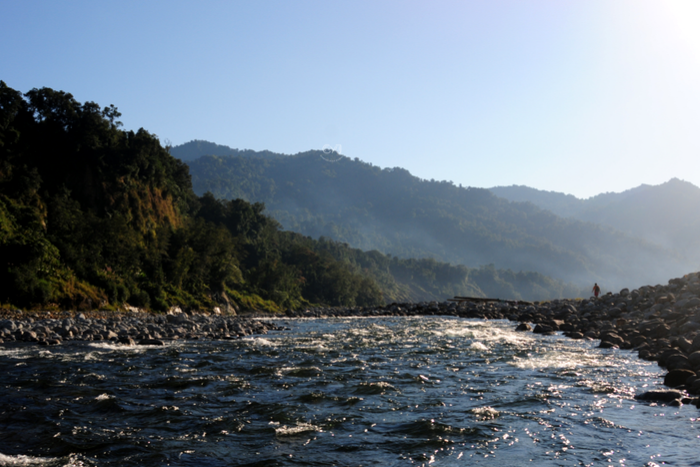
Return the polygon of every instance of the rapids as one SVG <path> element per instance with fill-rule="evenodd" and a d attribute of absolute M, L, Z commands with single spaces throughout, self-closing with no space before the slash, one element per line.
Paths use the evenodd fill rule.
<path fill-rule="evenodd" d="M 423 465 L 446 466 L 564 465 L 609 466 L 700 465 L 697 455 L 700 411 L 694 406 L 670 407 L 633 400 L 635 394 L 660 387 L 663 372 L 655 363 L 639 360 L 632 351 L 596 348 L 593 342 L 515 332 L 513 322 L 438 317 L 397 318 L 287 319 L 275 322 L 289 329 L 231 341 L 172 341 L 163 346 L 129 346 L 106 343 L 70 343 L 51 348 L 20 344 L 0 346 L 0 466 L 129 466 L 152 465 L 205 466 L 379 465 L 386 466 Z"/>

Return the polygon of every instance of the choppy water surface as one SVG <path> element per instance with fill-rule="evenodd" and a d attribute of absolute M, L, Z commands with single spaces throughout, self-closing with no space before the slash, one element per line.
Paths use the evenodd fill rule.
<path fill-rule="evenodd" d="M 234 341 L 177 341 L 162 347 L 128 347 L 109 344 L 73 344 L 50 348 L 30 346 L 0 349 L 0 465 L 179 465 L 183 466 L 402 465 L 567 465 L 608 466 L 698 465 L 699 410 L 693 406 L 667 407 L 638 403 L 632 395 L 658 386 L 661 372 L 656 364 L 638 360 L 633 352 L 597 349 L 593 343 L 513 332 L 514 323 L 442 318 L 401 318 L 389 319 L 280 320 L 290 330 Z"/>

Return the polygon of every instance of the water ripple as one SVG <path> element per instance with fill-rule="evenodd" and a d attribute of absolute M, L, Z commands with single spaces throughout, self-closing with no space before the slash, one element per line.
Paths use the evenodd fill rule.
<path fill-rule="evenodd" d="M 662 372 L 656 365 L 639 360 L 629 351 L 596 349 L 591 342 L 567 340 L 561 336 L 541 336 L 512 332 L 513 323 L 438 318 L 281 320 L 287 331 L 229 341 L 178 341 L 162 347 L 70 343 L 50 350 L 21 345 L 0 347 L 0 371 L 4 375 L 0 395 L 0 465 L 78 466 L 199 465 L 213 466 L 370 465 L 600 465 L 700 465 L 695 456 L 699 430 L 697 408 L 638 404 L 633 395 L 659 386 Z"/>

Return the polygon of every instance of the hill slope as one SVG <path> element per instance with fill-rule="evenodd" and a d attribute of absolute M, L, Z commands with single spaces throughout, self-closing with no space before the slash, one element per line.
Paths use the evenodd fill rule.
<path fill-rule="evenodd" d="M 644 185 L 619 193 L 606 193 L 584 200 L 560 193 L 542 191 L 523 186 L 497 187 L 489 189 L 496 195 L 513 201 L 530 202 L 543 209 L 547 209 L 560 216 L 609 226 L 621 231 L 678 252 L 694 261 L 696 265 L 700 264 L 700 239 L 696 234 L 700 226 L 700 189 L 692 184 L 678 179 L 674 179 L 657 186 Z"/>
<path fill-rule="evenodd" d="M 683 259 L 665 249 L 606 227 L 560 217 L 527 203 L 513 203 L 497 197 L 487 190 L 457 187 L 450 183 L 420 180 L 401 168 L 383 169 L 345 157 L 330 159 L 321 151 L 311 151 L 295 155 L 262 158 L 205 156 L 190 162 L 194 191 L 200 194 L 210 190 L 216 197 L 264 202 L 268 210 L 285 228 L 312 236 L 327 236 L 362 249 L 374 249 L 401 257 L 428 257 L 474 267 L 489 264 L 518 271 L 535 271 L 583 286 L 598 281 L 610 288 L 657 282 L 693 269 Z"/>
<path fill-rule="evenodd" d="M 208 194 L 198 198 L 192 190 L 189 167 L 169 154 L 154 135 L 142 129 L 136 132 L 119 130 L 119 112 L 113 106 L 102 108 L 92 102 L 78 103 L 71 94 L 46 88 L 32 90 L 23 95 L 0 81 L 0 307 L 95 309 L 113 309 L 126 304 L 163 311 L 174 305 L 196 308 L 247 308 L 273 310 L 317 304 L 352 306 L 368 306 L 394 301 L 442 300 L 453 295 L 492 296 L 529 299 L 577 295 L 576 291 L 539 274 L 518 274 L 491 268 L 471 269 L 430 260 L 399 259 L 376 251 L 365 252 L 329 239 L 317 240 L 281 229 L 275 220 L 262 214 L 264 205 L 241 200 L 221 201 Z"/>
<path fill-rule="evenodd" d="M 154 136 L 142 129 L 136 132 L 120 130 L 116 108 L 76 102 L 71 94 L 46 88 L 32 90 L 23 95 L 0 82 L 0 304 L 27 307 L 87 309 L 132 305 L 164 310 L 173 305 L 201 308 L 219 306 L 276 309 L 287 306 L 301 306 L 308 302 L 349 305 L 382 303 L 382 292 L 376 282 L 348 261 L 339 261 L 325 251 L 334 247 L 342 253 L 362 255 L 345 247 L 318 243 L 297 234 L 281 231 L 275 220 L 262 215 L 263 206 L 242 201 L 222 202 L 206 196 L 198 199 L 192 190 L 188 167 L 168 153 Z M 384 279 L 388 289 L 400 290 L 391 276 Z"/>
<path fill-rule="evenodd" d="M 172 156 L 186 162 L 194 160 L 204 155 L 231 156 L 254 157 L 277 157 L 280 155 L 267 151 L 256 151 L 244 149 L 245 150 L 234 149 L 224 145 L 220 145 L 202 140 L 194 140 L 184 144 L 169 148 L 169 151 Z"/>

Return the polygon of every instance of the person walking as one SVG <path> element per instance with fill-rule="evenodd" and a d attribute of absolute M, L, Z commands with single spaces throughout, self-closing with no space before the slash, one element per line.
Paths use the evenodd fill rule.
<path fill-rule="evenodd" d="M 595 298 L 599 298 L 598 297 L 600 293 L 600 288 L 597 283 L 595 283 L 593 288 L 592 291 L 594 294 Z"/>

